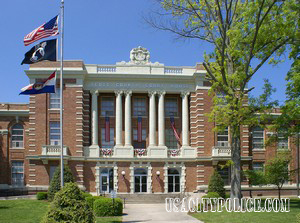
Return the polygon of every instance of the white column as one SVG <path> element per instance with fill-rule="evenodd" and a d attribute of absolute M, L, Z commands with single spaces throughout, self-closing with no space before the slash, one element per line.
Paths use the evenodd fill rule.
<path fill-rule="evenodd" d="M 116 97 L 116 120 L 115 124 L 116 140 L 116 146 L 122 146 L 122 93 L 124 92 L 120 91 L 115 91 Z"/>
<path fill-rule="evenodd" d="M 156 116 L 155 111 L 156 113 L 155 106 L 155 96 L 156 92 L 152 91 L 153 92 L 149 92 L 149 98 L 150 96 L 149 103 L 149 146 L 155 146 L 156 144 L 156 133 L 155 135 L 156 129 Z"/>
<path fill-rule="evenodd" d="M 131 120 L 131 99 L 132 91 L 126 91 L 125 94 L 126 95 L 125 98 L 125 146 L 132 146 L 132 137 Z"/>
<path fill-rule="evenodd" d="M 98 91 L 92 91 L 92 145 L 94 146 L 98 146 L 98 93 L 99 95 Z"/>
<path fill-rule="evenodd" d="M 159 142 L 158 143 L 159 146 L 165 146 L 165 117 L 164 104 L 164 100 L 165 92 L 159 92 L 158 111 L 158 133 L 159 137 L 158 138 Z"/>
<path fill-rule="evenodd" d="M 182 146 L 189 146 L 189 122 L 188 105 L 188 98 L 189 92 L 183 92 L 181 93 L 182 101 Z"/>

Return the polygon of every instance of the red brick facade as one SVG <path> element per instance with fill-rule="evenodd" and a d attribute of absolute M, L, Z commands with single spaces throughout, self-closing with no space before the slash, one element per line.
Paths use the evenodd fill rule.
<path fill-rule="evenodd" d="M 211 175 L 218 164 L 223 164 L 230 159 L 230 155 L 224 156 L 213 156 L 213 148 L 217 146 L 217 134 L 213 130 L 215 123 L 209 122 L 206 114 L 210 112 L 212 105 L 212 96 L 208 94 L 209 86 L 205 80 L 195 91 L 191 91 L 188 98 L 189 102 L 189 144 L 191 148 L 195 148 L 196 154 L 194 158 L 189 157 L 185 158 L 170 155 L 166 158 L 137 157 L 125 158 L 101 155 L 94 157 L 87 155 L 92 138 L 92 98 L 91 91 L 87 89 L 82 81 L 87 72 L 84 64 L 78 61 L 65 62 L 65 67 L 74 70 L 68 70 L 64 85 L 63 97 L 64 105 L 64 144 L 67 148 L 65 159 L 71 169 L 76 182 L 90 192 L 95 193 L 101 193 L 104 170 L 112 171 L 114 180 L 112 187 L 120 193 L 134 193 L 136 177 L 135 172 L 138 168 L 143 168 L 147 171 L 145 178 L 141 175 L 139 179 L 147 179 L 147 193 L 167 193 L 170 186 L 167 182 L 171 180 L 168 172 L 172 168 L 179 170 L 180 184 L 180 192 L 192 192 L 200 190 L 206 190 Z M 18 105 L 10 104 L 0 105 L 0 144 L 1 148 L 0 159 L 0 188 L 13 188 L 11 177 L 11 161 L 24 161 L 24 185 L 28 188 L 34 188 L 38 187 L 46 190 L 49 183 L 52 169 L 59 164 L 59 154 L 50 154 L 51 151 L 47 149 L 50 144 L 49 132 L 50 128 L 50 122 L 59 121 L 59 109 L 53 109 L 49 107 L 51 97 L 47 94 L 30 96 L 29 105 Z M 276 155 L 277 147 L 273 145 L 261 150 L 251 150 L 251 129 L 244 125 L 241 130 L 241 147 L 242 165 L 243 171 L 252 167 L 252 163 L 265 162 Z M 24 148 L 15 149 L 11 147 L 11 128 L 16 122 L 24 126 Z M 105 117 L 101 115 L 101 100 L 105 97 L 115 97 L 114 92 L 110 91 L 99 92 L 98 100 L 98 144 L 101 148 L 102 137 L 101 129 L 105 128 Z M 141 97 L 147 99 L 146 107 L 147 115 L 143 117 L 142 128 L 146 128 L 146 148 L 149 144 L 149 97 L 147 92 L 133 92 L 131 98 L 131 105 L 133 104 L 135 99 Z M 169 97 L 177 98 L 178 115 L 175 119 L 175 125 L 182 141 L 182 103 L 180 94 L 166 91 L 165 100 Z M 122 97 L 122 142 L 125 142 L 125 97 Z M 30 68 L 55 68 L 59 64 L 48 62 L 36 63 Z M 289 144 L 294 158 L 289 168 L 296 168 L 296 147 L 290 138 Z M 159 133 L 158 126 L 158 109 L 156 109 L 156 142 L 158 142 Z M 110 119 L 109 128 L 115 128 L 116 119 L 114 114 Z M 165 116 L 165 129 L 171 129 L 170 119 Z M 138 122 L 136 117 L 132 115 L 132 128 L 137 128 Z M 244 178 L 242 185 L 248 187 L 248 181 Z M 197 64 L 197 70 L 203 71 L 203 67 Z M 268 137 L 267 130 L 265 130 L 265 141 Z M 156 108 L 158 108 L 158 101 L 156 97 Z M 76 69 L 83 69 L 78 74 Z M 130 112 L 133 114 L 133 105 Z M 295 183 L 294 179 L 290 186 Z"/>

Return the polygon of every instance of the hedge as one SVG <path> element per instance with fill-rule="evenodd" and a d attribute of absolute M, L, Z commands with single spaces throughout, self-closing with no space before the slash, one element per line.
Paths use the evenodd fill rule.
<path fill-rule="evenodd" d="M 46 192 L 37 192 L 36 196 L 37 200 L 47 200 L 48 196 L 48 193 Z"/>
<path fill-rule="evenodd" d="M 113 203 L 113 199 L 109 198 L 101 197 L 97 197 L 99 198 L 94 199 L 94 203 L 93 206 L 94 212 L 97 217 L 110 216 L 121 216 L 123 212 L 123 204 L 121 199 L 119 198 L 115 198 L 114 201 L 114 206 Z"/>

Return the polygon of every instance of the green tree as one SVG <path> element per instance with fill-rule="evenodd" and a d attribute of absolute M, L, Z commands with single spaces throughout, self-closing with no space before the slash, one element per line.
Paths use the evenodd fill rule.
<path fill-rule="evenodd" d="M 57 193 L 61 188 L 61 180 L 60 175 L 61 177 L 60 170 L 60 166 L 58 166 L 55 170 L 51 181 L 50 184 L 48 191 L 48 200 L 51 201 L 54 199 L 55 193 Z M 74 182 L 74 179 L 70 168 L 66 165 L 64 165 L 64 183 L 73 182 Z"/>
<path fill-rule="evenodd" d="M 296 0 L 288 0 L 284 1 L 272 0 L 243 1 L 233 0 L 161 0 L 162 11 L 158 20 L 155 16 L 145 19 L 154 27 L 172 32 L 181 37 L 198 39 L 209 43 L 214 47 L 211 53 L 205 55 L 205 60 L 203 64 L 207 71 L 207 77 L 212 85 L 210 92 L 215 95 L 213 110 L 210 114 L 210 119 L 217 122 L 220 128 L 230 127 L 230 132 L 233 164 L 232 168 L 231 189 L 231 198 L 241 198 L 241 140 L 240 134 L 242 125 L 248 125 L 257 124 L 259 120 L 255 113 L 262 113 L 271 108 L 273 104 L 268 100 L 273 88 L 266 82 L 264 95 L 250 101 L 250 106 L 243 106 L 248 98 L 248 93 L 255 88 L 247 86 L 249 82 L 255 73 L 267 62 L 275 64 L 280 62 L 281 57 L 289 45 L 294 42 L 296 32 L 299 27 L 297 21 L 299 17 L 300 7 Z M 223 101 L 216 97 L 219 93 L 224 96 L 224 106 L 219 106 Z"/>
<path fill-rule="evenodd" d="M 284 183 L 290 179 L 290 173 L 288 169 L 288 164 L 289 164 L 291 160 L 290 156 L 284 155 L 278 155 L 278 156 L 268 161 L 265 168 L 266 169 L 265 174 L 265 179 L 267 184 L 273 184 L 277 186 L 279 200 L 281 196 L 281 190 Z"/>
<path fill-rule="evenodd" d="M 54 199 L 50 205 L 49 209 L 43 220 L 44 223 L 64 222 L 77 223 L 94 223 L 95 219 L 94 214 L 92 209 L 87 202 L 82 192 L 75 183 L 67 183 L 62 190 L 61 190 L 55 195 Z"/>
<path fill-rule="evenodd" d="M 225 198 L 225 193 L 224 182 L 221 176 L 216 169 L 214 172 L 210 179 L 208 187 L 208 192 L 214 192 L 218 193 L 221 197 Z"/>
<path fill-rule="evenodd" d="M 284 132 L 284 135 L 287 139 L 289 136 L 292 140 L 292 143 L 295 143 L 297 147 L 297 156 L 296 154 L 297 160 L 297 168 L 294 169 L 294 172 L 297 172 L 297 185 L 298 197 L 299 195 L 299 163 L 300 125 L 300 31 L 298 31 L 298 44 L 295 44 L 291 53 L 290 54 L 290 58 L 294 61 L 289 72 L 286 77 L 287 84 L 286 93 L 286 99 L 284 104 L 280 107 L 281 115 L 276 118 L 272 127 L 275 132 L 280 132 L 283 128 Z M 275 140 L 277 139 L 275 136 Z"/>

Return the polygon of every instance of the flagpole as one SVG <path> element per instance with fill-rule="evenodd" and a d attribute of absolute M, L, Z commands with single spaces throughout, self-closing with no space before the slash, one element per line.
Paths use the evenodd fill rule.
<path fill-rule="evenodd" d="M 60 144 L 61 152 L 60 156 L 61 170 L 61 188 L 63 188 L 64 184 L 64 171 L 63 152 L 63 51 L 64 33 L 64 0 L 61 0 L 61 34 L 60 32 L 61 38 L 61 42 L 60 51 L 61 55 L 60 68 Z"/>

